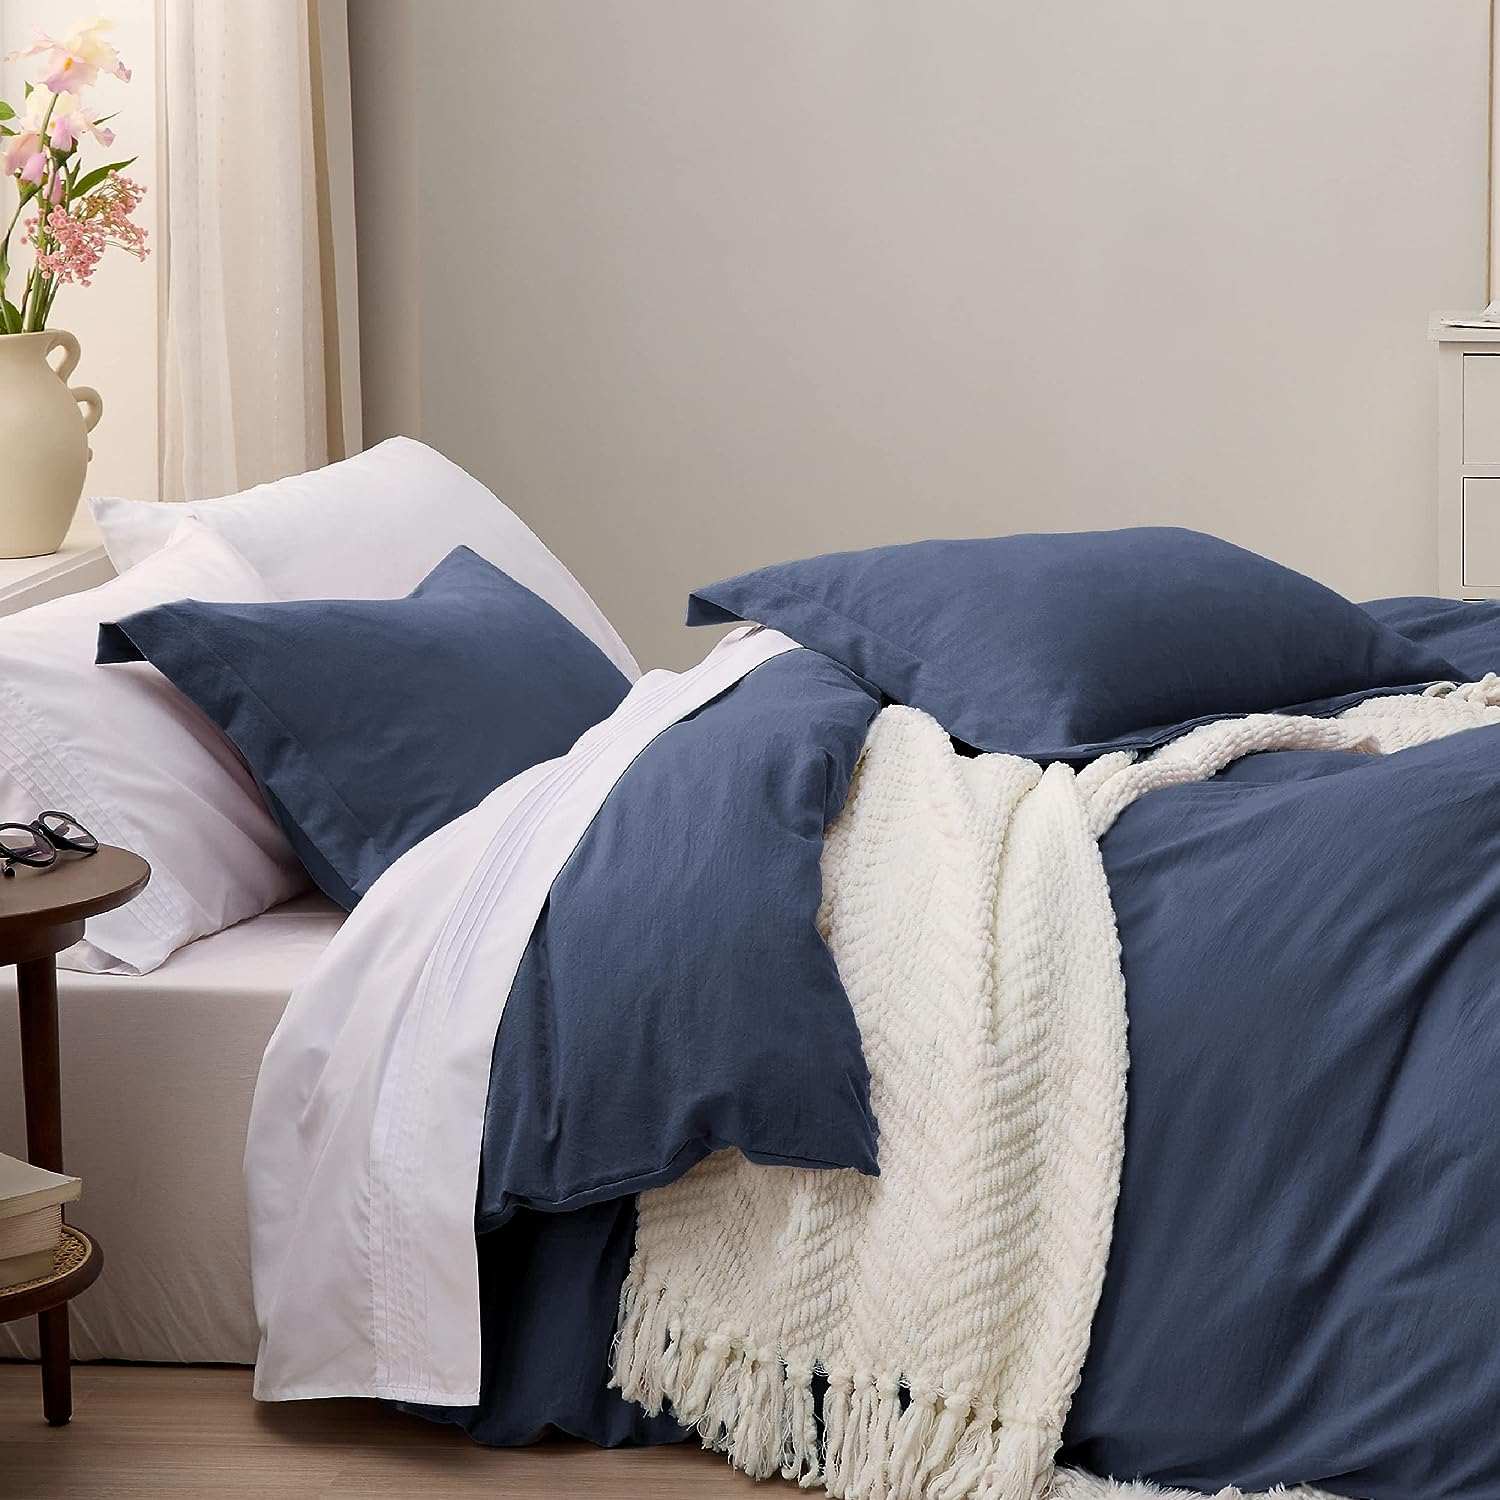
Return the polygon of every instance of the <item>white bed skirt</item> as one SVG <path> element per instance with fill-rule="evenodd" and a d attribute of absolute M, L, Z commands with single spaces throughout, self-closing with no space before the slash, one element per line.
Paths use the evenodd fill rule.
<path fill-rule="evenodd" d="M 253 1364 L 259 1339 L 252 1304 L 243 1168 L 246 1127 L 261 1057 L 294 985 L 307 973 L 337 930 L 344 915 L 322 897 L 309 895 L 181 950 L 152 974 L 132 978 L 58 971 L 64 1152 L 67 1169 L 83 1179 L 83 1198 L 68 1215 L 100 1239 L 104 1271 L 93 1287 L 69 1305 L 75 1358 Z M 0 1091 L 0 1151 L 26 1154 L 20 1077 Z M 0 1326 L 0 1358 L 33 1357 L 36 1351 L 34 1318 Z M 16 1004 L 9 992 L 0 999 L 0 1059 L 19 1059 Z"/>

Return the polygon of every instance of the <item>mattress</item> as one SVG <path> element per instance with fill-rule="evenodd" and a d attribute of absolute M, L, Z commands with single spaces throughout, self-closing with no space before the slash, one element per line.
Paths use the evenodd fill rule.
<path fill-rule="evenodd" d="M 104 1252 L 104 1271 L 96 1285 L 71 1304 L 74 1357 L 183 1362 L 254 1362 L 258 1339 L 252 1304 L 242 1156 L 250 1106 L 261 1056 L 294 987 L 323 952 L 344 914 L 320 895 L 308 895 L 177 951 L 160 969 L 137 978 L 58 971 L 64 1149 L 66 1168 L 83 1179 L 83 1197 L 68 1216 L 98 1237 Z M 0 1150 L 24 1156 L 24 1121 L 18 1083 L 0 1090 Z M 0 1358 L 35 1355 L 35 1319 L 0 1326 Z M 0 1059 L 13 1066 L 19 1056 L 16 1007 L 7 994 L 0 1006 Z"/>

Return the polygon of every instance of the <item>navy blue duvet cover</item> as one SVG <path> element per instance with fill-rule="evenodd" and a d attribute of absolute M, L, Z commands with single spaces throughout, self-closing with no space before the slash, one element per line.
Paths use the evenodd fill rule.
<path fill-rule="evenodd" d="M 878 1170 L 876 1133 L 858 1030 L 831 957 L 817 929 L 823 831 L 842 806 L 880 695 L 848 668 L 799 649 L 765 662 L 723 695 L 662 734 L 627 771 L 559 875 L 517 972 L 494 1043 L 476 1219 L 480 1237 L 484 1373 L 479 1407 L 430 1412 L 495 1445 L 531 1441 L 550 1428 L 603 1444 L 675 1440 L 685 1434 L 667 1417 L 651 1419 L 604 1386 L 617 1303 L 634 1235 L 634 1192 L 675 1179 L 713 1150 L 734 1145 L 757 1163 Z"/>
<path fill-rule="evenodd" d="M 1204 1489 L 1309 1483 L 1370 1500 L 1492 1500 L 1500 1490 L 1500 727 L 1473 730 L 1386 757 L 1330 752 L 1278 752 L 1245 758 L 1208 782 L 1150 792 L 1123 814 L 1101 844 L 1121 937 L 1131 1031 L 1125 1164 L 1109 1268 L 1063 1456 L 1098 1472 Z M 521 1124 L 505 1081 L 534 1066 L 539 1037 L 553 1035 L 561 996 L 575 1043 L 618 1047 L 641 977 L 600 926 L 620 877 L 589 849 L 620 856 L 629 778 L 622 780 L 574 858 L 569 899 L 555 892 L 497 1034 L 479 1216 L 485 1283 L 485 1397 L 478 1408 L 436 1413 L 491 1443 L 527 1442 L 551 1426 L 604 1443 L 674 1440 L 683 1434 L 665 1419 L 650 1421 L 603 1389 L 616 1294 L 629 1252 L 633 1188 L 570 1213 L 512 1190 L 521 1177 L 550 1172 L 546 1100 Z M 752 1011 L 786 1025 L 785 945 L 804 940 L 819 894 L 802 861 L 770 900 L 756 864 L 788 830 L 786 801 L 767 822 L 714 817 L 688 768 L 651 784 L 687 849 L 720 853 L 690 860 L 697 884 L 686 926 L 672 916 L 675 867 L 656 849 L 650 940 L 679 956 L 706 948 L 704 917 L 758 892 L 755 925 L 734 924 L 737 943 L 763 944 L 763 962 L 736 960 L 751 981 L 721 995 L 694 962 L 671 966 L 670 1000 L 710 1033 Z M 829 678 L 824 659 L 800 651 L 763 667 L 697 715 L 698 751 L 720 733 L 720 752 L 753 797 L 794 784 L 829 818 L 836 814 L 877 695 L 851 673 Z M 1403 599 L 1368 608 L 1477 678 L 1500 659 L 1500 608 Z M 682 1061 L 624 1047 L 632 1120 L 650 1139 L 674 1110 L 651 1093 Z M 799 735 L 771 710 L 772 695 L 794 685 L 822 705 Z M 698 1103 L 715 1113 L 713 1080 L 698 1081 Z M 834 1091 L 848 1068 L 835 1051 L 828 1067 Z"/>
<path fill-rule="evenodd" d="M 1070 1456 L 1090 1469 L 1210 1490 L 1312 1481 L 1338 1493 L 1389 1500 L 1500 1495 L 1500 857 L 1500 727 L 1477 729 L 1388 756 L 1290 751 L 1247 758 L 1211 781 L 1150 794 L 1125 811 L 1102 844 L 1122 941 L 1131 1046 L 1125 1157 L 1111 1260 L 1067 1434 Z"/>

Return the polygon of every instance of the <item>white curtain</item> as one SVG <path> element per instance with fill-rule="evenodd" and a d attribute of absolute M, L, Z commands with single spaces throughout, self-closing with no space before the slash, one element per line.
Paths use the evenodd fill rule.
<path fill-rule="evenodd" d="M 162 169 L 161 498 L 171 500 L 221 495 L 345 456 L 360 447 L 352 160 L 346 0 L 159 0 L 159 111 Z"/>

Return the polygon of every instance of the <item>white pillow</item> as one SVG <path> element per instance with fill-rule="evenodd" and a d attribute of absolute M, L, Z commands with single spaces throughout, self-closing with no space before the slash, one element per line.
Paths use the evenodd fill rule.
<path fill-rule="evenodd" d="M 132 903 L 88 920 L 85 939 L 58 956 L 64 967 L 115 973 L 144 973 L 160 965 L 176 948 L 276 905 L 306 887 L 307 877 L 259 794 L 252 777 L 220 730 L 148 663 L 95 666 L 98 624 L 186 596 L 215 601 L 264 602 L 273 597 L 251 567 L 221 537 L 188 521 L 166 546 L 135 569 L 95 589 L 49 601 L 0 620 L 0 821 L 28 822 L 48 808 L 70 812 L 102 841 L 141 853 L 153 868 L 149 885 Z"/>
<path fill-rule="evenodd" d="M 588 593 L 530 529 L 481 483 L 433 449 L 413 439 L 396 436 L 350 459 L 223 498 L 170 504 L 101 497 L 89 501 L 112 563 L 122 573 L 162 547 L 184 515 L 194 516 L 228 539 L 260 574 L 275 597 L 287 599 L 403 597 L 455 547 L 465 544 L 549 603 L 597 645 L 632 682 L 640 673 L 633 656 Z"/>

